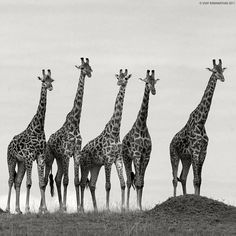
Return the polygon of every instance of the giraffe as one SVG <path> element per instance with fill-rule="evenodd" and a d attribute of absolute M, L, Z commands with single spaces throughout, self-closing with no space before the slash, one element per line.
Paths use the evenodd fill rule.
<path fill-rule="evenodd" d="M 82 139 L 80 133 L 80 127 L 79 129 L 82 107 L 84 89 L 85 77 L 91 77 L 92 70 L 89 64 L 89 59 L 84 60 L 84 58 L 81 58 L 81 65 L 75 67 L 80 70 L 80 74 L 78 86 L 72 110 L 67 114 L 66 120 L 61 128 L 53 134 L 50 137 L 47 143 L 46 154 L 46 162 L 45 181 L 47 185 L 49 174 L 51 170 L 54 159 L 56 159 L 58 170 L 55 179 L 56 184 L 58 193 L 58 198 L 61 211 L 66 211 L 67 189 L 68 184 L 69 180 L 68 174 L 69 164 L 70 157 L 74 157 L 74 160 L 81 148 Z M 74 182 L 76 193 L 77 205 L 77 209 L 79 209 L 80 202 L 79 191 L 79 166 L 74 165 Z M 62 178 L 63 177 L 64 192 L 63 199 L 63 203 L 62 201 L 61 186 Z M 51 194 L 53 193 L 52 189 L 53 185 L 53 179 L 54 178 L 50 177 Z"/>
<path fill-rule="evenodd" d="M 115 163 L 120 183 L 121 188 L 122 208 L 123 210 L 124 202 L 125 184 L 123 174 L 123 166 L 121 154 L 120 131 L 124 98 L 125 94 L 126 87 L 131 74 L 128 74 L 128 70 L 126 68 L 125 71 L 121 70 L 116 76 L 118 80 L 117 84 L 120 88 L 118 94 L 116 98 L 114 110 L 113 114 L 111 118 L 100 135 L 95 138 L 85 145 L 80 154 L 77 160 L 80 164 L 81 170 L 81 180 L 80 184 L 81 188 L 81 210 L 84 211 L 84 191 L 87 181 L 87 177 L 89 173 L 91 177 L 89 183 L 90 190 L 92 198 L 94 210 L 97 211 L 97 206 L 95 192 L 96 184 L 100 169 L 104 164 L 105 170 L 105 175 L 106 181 L 105 185 L 106 193 L 106 207 L 109 211 L 109 202 L 111 185 L 110 180 L 111 168 L 113 163 Z"/>
<path fill-rule="evenodd" d="M 149 99 L 150 91 L 154 96 L 156 93 L 155 84 L 160 79 L 155 79 L 155 71 L 147 70 L 145 79 L 140 79 L 145 82 L 145 87 L 144 94 L 142 102 L 141 107 L 137 116 L 136 120 L 131 129 L 124 137 L 122 143 L 122 154 L 125 168 L 127 177 L 127 209 L 129 209 L 130 188 L 132 184 L 134 190 L 136 187 L 137 197 L 137 205 L 140 210 L 142 210 L 142 195 L 144 183 L 144 179 L 145 171 L 149 161 L 152 148 L 152 144 L 150 135 L 148 130 L 147 123 L 148 111 Z M 135 173 L 132 172 L 132 161 L 135 169 Z"/>
<path fill-rule="evenodd" d="M 9 182 L 8 180 L 9 188 L 8 197 L 6 211 L 10 213 L 10 206 L 11 190 L 14 182 L 16 194 L 16 200 L 15 211 L 19 214 L 21 214 L 19 199 L 20 201 L 20 191 L 21 185 L 25 172 L 27 176 L 26 183 L 27 190 L 25 211 L 27 214 L 30 210 L 29 204 L 30 190 L 32 183 L 31 175 L 32 169 L 33 161 L 36 160 L 38 169 L 39 183 L 41 194 L 41 202 L 39 210 L 42 212 L 48 211 L 47 210 L 44 191 L 43 189 L 45 184 L 44 181 L 45 152 L 46 146 L 46 142 L 44 128 L 47 98 L 47 90 L 51 91 L 53 89 L 52 82 L 54 81 L 51 77 L 51 72 L 49 69 L 47 75 L 43 69 L 42 74 L 44 76 L 38 78 L 42 83 L 41 90 L 40 99 L 37 111 L 33 118 L 26 129 L 21 133 L 13 137 L 13 138 L 8 147 L 7 156 L 7 160 L 9 172 Z M 15 171 L 16 165 L 18 166 L 17 171 Z"/>
<path fill-rule="evenodd" d="M 176 196 L 177 181 L 180 181 L 182 185 L 183 194 L 186 195 L 186 183 L 187 177 L 191 164 L 193 169 L 194 178 L 193 183 L 194 187 L 194 191 L 196 195 L 200 195 L 201 177 L 202 167 L 206 156 L 208 143 L 208 137 L 205 128 L 205 124 L 207 119 L 216 85 L 217 80 L 224 82 L 224 78 L 223 73 L 226 68 L 222 68 L 222 62 L 220 58 L 219 63 L 220 64 L 216 64 L 215 58 L 213 61 L 213 69 L 207 68 L 212 74 L 210 78 L 202 98 L 199 104 L 196 108 L 190 115 L 188 120 L 185 126 L 175 135 L 170 144 L 170 156 L 172 168 L 173 180 L 173 185 L 174 191 L 173 195 Z M 177 176 L 179 160 L 181 160 L 182 164 L 182 171 L 179 179 Z"/>

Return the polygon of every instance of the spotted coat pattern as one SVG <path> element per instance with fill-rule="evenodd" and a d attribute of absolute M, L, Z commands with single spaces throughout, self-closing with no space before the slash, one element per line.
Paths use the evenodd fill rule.
<path fill-rule="evenodd" d="M 71 157 L 75 158 L 78 154 L 81 149 L 82 140 L 79 127 L 80 123 L 82 108 L 84 89 L 85 78 L 86 76 L 91 77 L 92 70 L 89 64 L 89 60 L 87 57 L 85 62 L 83 57 L 81 60 L 81 65 L 76 67 L 81 71 L 78 85 L 73 107 L 71 111 L 66 115 L 66 120 L 61 128 L 53 134 L 50 137 L 47 143 L 46 156 L 46 164 L 45 179 L 47 184 L 48 178 L 54 159 L 56 159 L 58 170 L 55 179 L 57 188 L 59 204 L 61 210 L 66 210 L 67 188 L 69 181 L 68 170 L 69 172 L 69 162 Z M 76 165 L 74 165 L 74 182 L 76 193 L 77 201 L 77 205 L 79 208 L 79 167 Z M 63 197 L 63 201 L 62 203 L 61 187 L 62 177 L 63 179 L 64 192 Z"/>
<path fill-rule="evenodd" d="M 44 172 L 46 140 L 45 138 L 44 125 L 46 109 L 47 97 L 47 89 L 52 90 L 52 82 L 50 69 L 47 76 L 43 69 L 43 79 L 39 78 L 42 82 L 41 92 L 40 99 L 37 111 L 27 128 L 21 133 L 13 137 L 13 138 L 8 147 L 7 155 L 7 159 L 9 172 L 9 190 L 7 207 L 7 211 L 10 211 L 10 204 L 11 190 L 13 182 L 16 190 L 16 212 L 21 213 L 20 208 L 19 202 L 20 192 L 21 183 L 26 171 L 27 176 L 26 183 L 27 188 L 26 211 L 27 213 L 29 210 L 29 194 L 32 183 L 31 175 L 32 169 L 33 161 L 37 160 L 39 180 L 39 184 L 41 191 L 42 202 L 41 203 L 40 210 L 46 210 L 46 206 L 44 193 L 43 189 L 45 184 L 44 181 Z M 15 168 L 17 164 L 18 166 L 17 173 Z"/>
<path fill-rule="evenodd" d="M 92 140 L 82 149 L 79 160 L 81 168 L 81 208 L 83 211 L 84 197 L 84 190 L 89 172 L 91 176 L 89 185 L 91 192 L 93 203 L 94 209 L 97 210 L 97 207 L 95 193 L 95 189 L 98 176 L 101 166 L 104 165 L 105 169 L 106 182 L 105 186 L 106 190 L 106 207 L 109 208 L 109 195 L 111 187 L 110 178 L 112 164 L 115 163 L 119 178 L 122 191 L 122 207 L 124 204 L 124 194 L 125 184 L 123 176 L 123 166 L 121 154 L 120 132 L 120 128 L 122 116 L 123 105 L 126 87 L 128 80 L 131 76 L 126 69 L 124 73 L 120 69 L 120 74 L 116 76 L 118 80 L 118 84 L 120 87 L 116 100 L 115 105 L 114 112 L 110 120 L 106 125 L 105 128 L 99 136 Z"/>
<path fill-rule="evenodd" d="M 192 163 L 194 178 L 194 184 L 195 194 L 200 195 L 201 177 L 202 167 L 206 156 L 208 143 L 208 137 L 205 128 L 205 124 L 207 119 L 211 104 L 216 85 L 218 79 L 224 82 L 223 72 L 225 68 L 222 68 L 222 63 L 220 59 L 218 66 L 213 59 L 213 69 L 209 69 L 212 73 L 202 98 L 198 106 L 190 115 L 186 125 L 175 135 L 170 144 L 170 155 L 172 168 L 173 178 L 174 196 L 176 196 L 177 181 L 181 181 L 183 192 L 183 194 L 186 194 L 186 181 L 190 166 Z M 179 178 L 177 176 L 179 160 L 181 160 L 182 164 L 182 171 Z"/>
<path fill-rule="evenodd" d="M 129 204 L 130 188 L 134 180 L 134 185 L 137 191 L 137 205 L 141 210 L 142 208 L 141 202 L 142 198 L 142 191 L 144 184 L 144 177 L 147 165 L 148 165 L 152 148 L 152 143 L 150 135 L 148 129 L 147 124 L 148 110 L 150 90 L 154 96 L 156 94 L 155 85 L 156 81 L 154 77 L 154 69 L 151 75 L 148 69 L 146 78 L 144 81 L 146 82 L 145 87 L 144 94 L 141 106 L 136 120 L 131 129 L 125 136 L 122 142 L 122 154 L 126 172 L 127 178 L 127 208 L 129 208 Z M 132 178 L 132 163 L 133 163 L 135 171 L 133 179 Z"/>

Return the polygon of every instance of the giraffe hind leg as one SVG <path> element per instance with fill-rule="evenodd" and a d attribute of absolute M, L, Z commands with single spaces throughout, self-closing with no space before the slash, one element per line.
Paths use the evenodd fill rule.
<path fill-rule="evenodd" d="M 91 176 L 89 185 L 92 198 L 94 210 L 97 211 L 97 205 L 95 192 L 97 179 L 100 171 L 101 166 L 96 166 L 92 168 L 90 172 Z"/>
<path fill-rule="evenodd" d="M 18 168 L 16 177 L 15 182 L 16 197 L 16 201 L 15 210 L 18 214 L 21 214 L 22 213 L 20 209 L 20 191 L 21 185 L 25 172 L 26 169 L 25 166 L 24 162 L 18 162 Z"/>
<path fill-rule="evenodd" d="M 57 162 L 57 166 L 58 168 L 55 179 L 58 194 L 58 198 L 60 210 L 62 209 L 62 201 L 61 186 L 62 178 L 63 174 L 63 170 L 61 160 L 62 159 L 58 160 L 56 158 Z"/>
<path fill-rule="evenodd" d="M 52 167 L 54 160 L 55 159 L 53 154 L 51 150 L 49 145 L 47 143 L 46 150 L 45 167 L 45 190 L 48 182 L 48 178 L 50 182 L 49 185 L 50 183 L 50 193 L 53 198 L 54 194 L 54 186 L 53 182 L 54 182 L 53 180 Z"/>
<path fill-rule="evenodd" d="M 207 144 L 209 143 L 205 142 L 204 143 L 202 149 L 199 156 L 199 161 L 198 170 L 199 182 L 199 186 L 198 195 L 200 195 L 200 189 L 202 180 L 201 176 L 203 164 L 206 156 L 207 150 Z"/>
<path fill-rule="evenodd" d="M 177 174 L 178 176 L 178 167 L 180 158 L 178 154 L 173 146 L 173 145 L 171 142 L 170 149 L 170 156 L 172 168 L 172 172 L 173 178 L 172 182 L 174 191 L 173 190 L 173 195 L 175 198 L 176 194 L 176 192 L 178 180 Z"/>
<path fill-rule="evenodd" d="M 138 201 L 139 209 L 142 210 L 142 197 L 143 193 L 144 181 L 145 172 L 149 162 L 150 158 L 150 152 L 148 152 L 143 154 L 142 155 L 141 161 L 140 172 L 141 184 L 140 189 L 138 193 Z"/>
<path fill-rule="evenodd" d="M 128 158 L 129 157 L 124 155 L 123 159 L 126 173 L 127 179 L 126 186 L 127 184 L 127 194 L 126 207 L 129 211 L 129 207 L 130 191 L 131 185 L 135 186 L 134 185 L 134 173 L 132 171 L 132 160 Z"/>
<path fill-rule="evenodd" d="M 67 158 L 65 164 L 64 162 L 63 170 L 64 174 L 63 179 L 63 185 L 64 189 L 63 196 L 63 211 L 67 211 L 67 189 L 69 181 L 69 173 L 68 175 L 69 169 L 69 158 Z"/>
<path fill-rule="evenodd" d="M 83 166 L 81 166 L 81 180 L 80 182 L 81 194 L 80 209 L 83 213 L 84 209 L 84 190 L 87 183 L 86 184 L 87 180 L 87 179 L 89 172 L 88 168 L 87 168 Z"/>
<path fill-rule="evenodd" d="M 8 161 L 9 177 L 8 183 L 9 187 L 8 198 L 7 203 L 6 212 L 10 212 L 10 206 L 11 194 L 13 183 L 15 183 L 16 175 L 15 166 L 16 168 L 16 161 L 8 152 Z"/>
<path fill-rule="evenodd" d="M 191 157 L 187 155 L 183 156 L 181 158 L 182 165 L 182 169 L 180 177 L 178 180 L 180 181 L 182 185 L 183 195 L 186 195 L 187 194 L 186 187 L 186 182 L 189 171 L 191 164 Z"/>

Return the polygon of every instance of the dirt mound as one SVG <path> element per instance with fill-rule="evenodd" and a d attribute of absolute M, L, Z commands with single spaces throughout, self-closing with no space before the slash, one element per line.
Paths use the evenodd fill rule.
<path fill-rule="evenodd" d="M 0 208 L 0 214 L 5 213 L 5 211 Z"/>
<path fill-rule="evenodd" d="M 204 219 L 205 220 L 214 218 L 219 219 L 230 218 L 236 220 L 236 207 L 227 205 L 225 203 L 221 202 L 205 197 L 193 195 L 187 195 L 183 196 L 173 197 L 160 204 L 155 206 L 149 213 L 160 217 L 164 215 L 173 217 L 181 219 L 186 219 L 195 217 Z"/>

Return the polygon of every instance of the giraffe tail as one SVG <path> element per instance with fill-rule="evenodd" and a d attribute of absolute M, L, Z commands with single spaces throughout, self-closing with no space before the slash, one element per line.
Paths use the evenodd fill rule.
<path fill-rule="evenodd" d="M 51 196 L 53 197 L 54 195 L 54 181 L 52 172 L 52 168 L 51 171 L 51 172 L 49 176 L 50 192 Z"/>
<path fill-rule="evenodd" d="M 14 182 L 14 187 L 15 189 L 15 184 L 17 173 L 18 172 L 14 171 L 14 178 L 13 176 L 14 180 L 13 178 Z"/>
<path fill-rule="evenodd" d="M 88 189 L 90 182 L 90 181 L 87 177 L 85 188 L 86 186 L 86 189 Z"/>
<path fill-rule="evenodd" d="M 135 190 L 135 183 L 134 185 L 135 175 L 133 171 L 131 173 L 131 184 L 134 190 Z"/>

